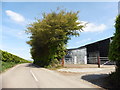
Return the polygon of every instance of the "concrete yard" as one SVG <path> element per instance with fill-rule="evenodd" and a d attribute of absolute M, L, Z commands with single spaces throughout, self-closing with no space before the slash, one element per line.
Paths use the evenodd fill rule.
<path fill-rule="evenodd" d="M 90 64 L 82 65 L 78 64 L 80 65 L 71 64 L 73 65 L 68 64 L 70 65 L 65 65 L 65 68 L 64 68 L 59 69 L 56 71 L 70 78 L 80 81 L 91 83 L 91 84 L 96 86 L 96 87 L 105 89 L 110 88 L 111 88 L 108 84 L 106 80 L 106 79 L 110 73 L 115 71 L 115 66 L 113 65 L 101 65 L 101 68 L 98 68 L 98 66 L 94 64 Z"/>

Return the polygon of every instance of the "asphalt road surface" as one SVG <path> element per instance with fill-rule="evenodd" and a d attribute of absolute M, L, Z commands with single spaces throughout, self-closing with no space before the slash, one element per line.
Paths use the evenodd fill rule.
<path fill-rule="evenodd" d="M 89 83 L 79 81 L 73 80 L 57 72 L 43 68 L 39 68 L 34 66 L 35 65 L 29 64 L 20 64 L 12 68 L 1 74 L 0 75 L 0 82 L 1 80 L 2 78 L 2 82 L 1 81 L 0 83 L 2 83 L 2 89 L 3 88 L 96 88 L 90 84 L 87 84 Z"/>

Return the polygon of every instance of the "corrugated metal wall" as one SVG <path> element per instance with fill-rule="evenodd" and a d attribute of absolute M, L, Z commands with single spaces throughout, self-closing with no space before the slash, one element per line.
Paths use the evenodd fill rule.
<path fill-rule="evenodd" d="M 72 50 L 70 50 L 66 53 L 68 53 L 65 57 L 65 64 L 87 64 L 87 52 L 85 47 L 83 48 Z"/>

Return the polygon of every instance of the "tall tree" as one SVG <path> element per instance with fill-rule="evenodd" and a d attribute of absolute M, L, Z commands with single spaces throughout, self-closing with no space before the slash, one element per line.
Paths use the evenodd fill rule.
<path fill-rule="evenodd" d="M 113 40 L 112 38 L 112 43 L 110 44 L 109 55 L 109 59 L 115 61 L 116 61 L 116 66 L 117 66 L 116 70 L 119 71 L 120 71 L 120 15 L 118 15 L 116 19 L 115 26 L 115 30 L 116 28 L 114 35 Z"/>
<path fill-rule="evenodd" d="M 71 36 L 79 36 L 79 31 L 81 31 L 84 26 L 79 24 L 81 23 L 76 21 L 78 21 L 78 11 L 76 12 L 71 12 L 73 11 L 68 12 L 64 10 L 56 10 L 58 11 L 53 11 L 50 13 L 44 13 L 43 15 L 43 19 L 37 19 L 37 21 L 29 25 L 27 29 L 27 33 L 31 34 L 30 39 L 27 43 L 32 47 L 31 50 L 32 57 L 34 61 L 34 64 L 36 64 L 43 67 L 46 66 L 50 65 L 53 61 L 56 62 L 57 62 L 61 59 L 62 59 L 65 54 L 66 46 L 67 43 L 70 38 L 71 40 Z"/>

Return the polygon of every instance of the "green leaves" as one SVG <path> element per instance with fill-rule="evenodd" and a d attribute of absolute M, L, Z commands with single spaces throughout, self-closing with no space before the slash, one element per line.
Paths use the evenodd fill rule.
<path fill-rule="evenodd" d="M 22 63 L 27 63 L 31 62 L 24 59 L 12 54 L 5 51 L 0 50 L 1 55 L 0 56 L 0 60 L 4 62 L 9 62 Z"/>
<path fill-rule="evenodd" d="M 115 72 L 111 74 L 109 78 L 110 78 L 110 81 L 113 86 L 119 88 L 120 84 L 120 77 L 119 79 L 120 75 L 120 16 L 119 14 L 116 18 L 115 27 L 116 30 L 115 31 L 114 36 L 112 40 L 112 43 L 110 44 L 109 53 L 109 59 L 116 62 L 116 68 Z"/>
<path fill-rule="evenodd" d="M 116 19 L 116 23 L 115 26 L 116 32 L 115 30 L 114 36 L 112 40 L 113 40 L 111 44 L 110 43 L 109 55 L 109 59 L 115 61 L 120 61 L 120 15 L 118 15 Z"/>
<path fill-rule="evenodd" d="M 5 51 L 0 50 L 0 63 L 2 64 L 0 70 L 0 72 L 2 72 L 9 68 L 10 68 L 16 65 L 16 64 L 23 63 L 31 63 L 31 61 L 28 61 L 24 59 L 12 54 Z"/>
<path fill-rule="evenodd" d="M 52 62 L 57 59 L 58 60 L 62 59 L 65 54 L 66 47 L 65 47 L 68 41 L 71 37 L 72 36 L 79 36 L 79 31 L 81 31 L 83 26 L 81 25 L 80 27 L 80 22 L 77 22 L 78 18 L 78 12 L 71 12 L 73 11 L 67 12 L 63 10 L 59 10 L 58 8 L 58 11 L 54 12 L 53 10 L 52 12 L 47 14 L 45 12 L 43 15 L 43 19 L 36 19 L 38 20 L 29 26 L 28 27 L 26 32 L 29 33 L 30 33 L 31 37 L 30 36 L 30 41 L 26 42 L 32 47 L 31 50 L 32 58 L 34 59 L 34 63 L 39 65 L 42 66 L 46 66 L 50 64 Z"/>

